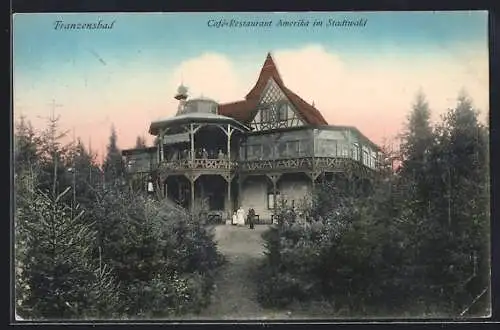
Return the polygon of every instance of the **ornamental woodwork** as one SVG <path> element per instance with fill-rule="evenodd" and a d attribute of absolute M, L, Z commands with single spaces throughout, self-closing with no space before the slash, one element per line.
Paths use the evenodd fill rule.
<path fill-rule="evenodd" d="M 301 171 L 311 173 L 316 177 L 324 172 L 343 172 L 348 175 L 351 173 L 358 176 L 367 177 L 371 176 L 375 171 L 361 164 L 357 161 L 348 158 L 326 157 L 304 157 L 300 158 L 271 160 L 264 160 L 242 161 L 240 164 L 241 171 L 249 173 L 253 172 L 278 171 Z"/>

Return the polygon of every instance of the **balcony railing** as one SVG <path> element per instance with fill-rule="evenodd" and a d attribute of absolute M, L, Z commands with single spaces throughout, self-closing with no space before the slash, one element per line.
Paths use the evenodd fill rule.
<path fill-rule="evenodd" d="M 375 170 L 364 165 L 360 162 L 350 158 L 332 157 L 298 157 L 298 158 L 267 160 L 254 160 L 240 161 L 240 168 L 244 171 L 287 170 L 309 170 L 311 171 L 315 170 L 346 171 L 350 169 L 358 168 L 360 170 Z"/>
<path fill-rule="evenodd" d="M 350 158 L 332 157 L 297 157 L 297 158 L 266 160 L 244 160 L 240 161 L 224 159 L 186 159 L 165 161 L 161 162 L 160 170 L 172 171 L 199 170 L 235 170 L 238 166 L 243 172 L 262 171 L 262 172 L 275 170 L 280 171 L 294 170 L 305 171 L 339 171 L 339 172 L 351 170 L 364 171 L 374 171 L 375 169 L 367 167 L 360 162 Z"/>
<path fill-rule="evenodd" d="M 207 169 L 220 170 L 224 169 L 228 170 L 233 169 L 237 167 L 237 162 L 232 160 L 224 159 L 213 159 L 204 158 L 200 159 L 195 159 L 193 160 L 189 159 L 173 160 L 167 161 L 163 161 L 160 166 L 161 169 L 173 171 L 183 170 L 200 169 Z"/>

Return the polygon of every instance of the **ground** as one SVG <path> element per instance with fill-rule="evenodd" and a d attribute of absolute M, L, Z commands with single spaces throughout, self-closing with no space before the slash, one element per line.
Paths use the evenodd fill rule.
<path fill-rule="evenodd" d="M 219 250 L 226 257 L 227 262 L 220 270 L 216 280 L 212 303 L 199 315 L 194 317 L 198 319 L 217 319 L 222 320 L 241 319 L 283 319 L 288 318 L 286 312 L 276 313 L 262 308 L 258 303 L 256 299 L 256 284 L 252 277 L 259 261 L 263 256 L 263 248 L 261 234 L 269 227 L 266 225 L 258 225 L 252 230 L 245 226 L 222 225 L 215 227 L 215 239 L 217 242 Z"/>
<path fill-rule="evenodd" d="M 225 255 L 227 262 L 220 270 L 216 282 L 212 302 L 200 315 L 187 317 L 191 319 L 243 320 L 280 320 L 302 318 L 309 318 L 302 313 L 290 310 L 272 310 L 261 307 L 256 298 L 256 283 L 253 276 L 260 259 L 264 257 L 264 250 L 261 235 L 268 227 L 268 225 L 256 225 L 254 230 L 241 226 L 222 225 L 215 227 L 215 240 L 217 241 L 219 250 Z"/>

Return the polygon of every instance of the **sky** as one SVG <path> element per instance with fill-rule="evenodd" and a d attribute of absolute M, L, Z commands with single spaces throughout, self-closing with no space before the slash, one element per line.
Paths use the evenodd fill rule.
<path fill-rule="evenodd" d="M 149 124 L 156 118 L 174 116 L 178 104 L 174 97 L 177 88 L 181 82 L 189 88 L 190 97 L 209 97 L 221 103 L 242 100 L 255 83 L 267 54 L 271 52 L 285 85 L 320 110 L 329 124 L 355 126 L 375 143 L 383 144 L 401 132 L 418 90 L 426 95 L 435 122 L 449 108 L 454 106 L 460 90 L 466 90 L 486 123 L 489 110 L 489 87 L 487 11 L 461 12 L 398 12 L 284 13 L 138 13 L 16 14 L 13 18 L 13 119 L 23 115 L 41 130 L 52 110 L 60 115 L 61 128 L 71 130 L 101 156 L 108 141 L 112 124 L 116 129 L 120 149 L 133 148 L 138 135 L 145 136 L 150 144 L 154 138 L 148 134 Z M 220 20 L 273 21 L 270 27 L 215 27 L 212 23 Z M 111 29 L 61 29 L 61 23 L 99 23 L 112 25 Z M 327 26 L 330 20 L 345 20 L 366 22 L 361 26 Z M 309 21 L 309 26 L 279 26 L 280 21 Z M 313 26 L 314 20 L 323 22 L 323 26 Z"/>

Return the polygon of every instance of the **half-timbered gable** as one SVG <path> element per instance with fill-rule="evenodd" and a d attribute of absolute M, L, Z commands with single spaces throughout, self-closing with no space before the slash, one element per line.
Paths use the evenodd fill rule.
<path fill-rule="evenodd" d="M 257 131 L 274 129 L 279 128 L 296 127 L 304 125 L 304 122 L 297 110 L 284 93 L 273 78 L 270 78 L 263 92 L 260 100 L 256 107 L 256 112 L 254 117 L 250 126 L 252 129 Z"/>
<path fill-rule="evenodd" d="M 255 85 L 246 96 L 245 100 L 219 105 L 219 114 L 231 117 L 250 126 L 255 130 L 266 130 L 285 127 L 295 127 L 305 125 L 326 125 L 328 124 L 319 111 L 285 86 L 271 55 L 268 54 Z"/>

